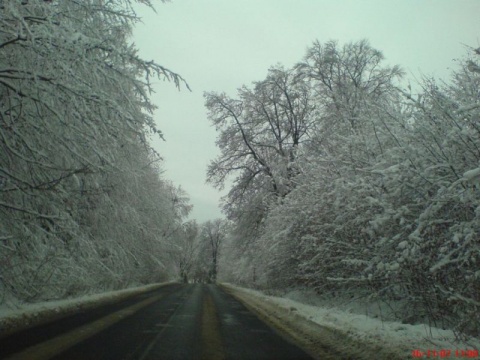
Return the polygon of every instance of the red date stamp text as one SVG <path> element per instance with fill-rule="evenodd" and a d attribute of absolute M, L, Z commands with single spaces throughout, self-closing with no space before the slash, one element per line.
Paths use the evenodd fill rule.
<path fill-rule="evenodd" d="M 437 350 L 433 349 L 423 350 L 416 349 L 412 351 L 412 358 L 440 358 L 438 359 L 446 358 L 454 358 L 475 359 L 479 359 L 479 350 L 473 349 L 458 349 L 454 350 L 450 349 L 443 349 Z"/>

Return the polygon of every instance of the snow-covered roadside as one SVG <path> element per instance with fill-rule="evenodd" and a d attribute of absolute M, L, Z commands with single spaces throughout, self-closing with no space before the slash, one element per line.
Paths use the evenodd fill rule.
<path fill-rule="evenodd" d="M 480 346 L 480 339 L 472 338 L 467 343 L 457 342 L 454 333 L 449 330 L 444 330 L 423 325 L 410 325 L 392 321 L 383 321 L 366 316 L 347 312 L 333 307 L 321 307 L 308 305 L 294 300 L 266 295 L 258 291 L 242 288 L 228 284 L 223 285 L 234 291 L 237 295 L 241 295 L 243 300 L 250 301 L 261 300 L 257 304 L 265 303 L 272 307 L 277 307 L 280 311 L 267 310 L 276 317 L 288 319 L 293 313 L 297 318 L 309 320 L 322 327 L 336 331 L 359 343 L 367 344 L 373 349 L 378 349 L 378 359 L 387 358 L 379 354 L 381 349 L 389 349 L 391 354 L 399 358 L 409 359 L 416 358 L 479 358 L 478 353 Z M 319 335 L 312 333 L 312 339 Z M 339 351 L 343 345 L 339 343 Z"/>
<path fill-rule="evenodd" d="M 25 329 L 48 321 L 61 318 L 79 311 L 79 310 L 93 308 L 106 304 L 118 301 L 129 297 L 135 295 L 150 291 L 172 283 L 173 282 L 160 283 L 97 294 L 81 296 L 81 297 L 55 301 L 42 302 L 31 304 L 20 304 L 14 309 L 0 306 L 0 336 L 4 336 L 21 329 Z"/>

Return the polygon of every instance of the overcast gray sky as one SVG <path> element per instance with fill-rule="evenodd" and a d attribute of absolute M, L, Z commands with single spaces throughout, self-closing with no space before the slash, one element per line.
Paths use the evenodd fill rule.
<path fill-rule="evenodd" d="M 154 115 L 158 126 L 164 132 L 165 142 L 155 140 L 153 145 L 165 159 L 164 167 L 166 176 L 189 193 L 194 208 L 190 217 L 200 222 L 222 216 L 218 207 L 219 199 L 226 191 L 220 192 L 205 184 L 206 166 L 218 153 L 215 145 L 216 133 L 207 120 L 203 97 L 203 91 L 224 91 L 233 96 L 239 86 L 264 79 L 269 67 L 278 63 L 290 67 L 302 59 L 308 46 L 317 38 L 322 43 L 335 38 L 341 43 L 367 38 L 374 48 L 382 51 L 388 64 L 399 64 L 406 70 L 408 78 L 419 78 L 424 74 L 447 79 L 450 69 L 456 67 L 453 59 L 462 57 L 466 52 L 464 44 L 475 47 L 480 47 L 480 0 L 174 0 L 165 4 L 158 2 L 156 14 L 143 6 L 138 12 L 144 24 L 138 24 L 134 32 L 134 40 L 143 58 L 152 60 L 182 75 L 188 82 L 193 92 L 177 91 L 172 84 L 157 82 L 152 100 L 159 108 Z"/>

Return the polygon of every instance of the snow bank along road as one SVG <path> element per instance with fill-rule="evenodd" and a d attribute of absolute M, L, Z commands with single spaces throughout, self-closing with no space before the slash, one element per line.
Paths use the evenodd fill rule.
<path fill-rule="evenodd" d="M 123 296 L 115 301 L 105 302 L 94 308 L 81 306 L 79 311 L 61 316 L 53 312 L 55 319 L 43 319 L 42 323 L 30 328 L 2 334 L 0 328 L 0 359 L 43 359 L 195 359 L 358 359 L 401 359 L 398 352 L 371 346 L 351 338 L 347 335 L 311 322 L 297 315 L 294 310 L 279 307 L 241 289 L 226 285 L 221 286 L 196 284 L 187 285 L 169 284 L 162 287 L 140 292 L 127 298 Z"/>

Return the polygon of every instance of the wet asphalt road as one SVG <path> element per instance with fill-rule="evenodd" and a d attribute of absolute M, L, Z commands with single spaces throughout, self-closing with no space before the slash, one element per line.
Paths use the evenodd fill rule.
<path fill-rule="evenodd" d="M 121 302 L 76 314 L 58 321 L 15 334 L 0 340 L 0 359 L 35 360 L 56 359 L 54 360 L 105 359 L 117 360 L 124 359 L 154 360 L 197 359 L 213 360 L 220 359 L 299 359 L 312 359 L 307 354 L 297 347 L 286 341 L 249 311 L 239 302 L 216 285 L 190 284 L 186 285 L 174 284 Z"/>

